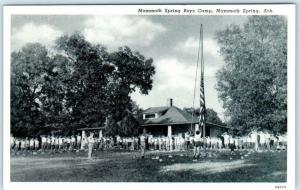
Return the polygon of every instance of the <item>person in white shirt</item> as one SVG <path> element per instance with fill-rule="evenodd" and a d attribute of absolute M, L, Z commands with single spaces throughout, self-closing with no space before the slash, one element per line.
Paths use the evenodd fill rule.
<path fill-rule="evenodd" d="M 169 151 L 170 149 L 170 144 L 169 137 L 167 137 L 165 138 L 166 146 L 166 150 Z"/>
<path fill-rule="evenodd" d="M 180 135 L 180 151 L 186 150 L 185 149 L 185 140 L 182 135 L 181 137 Z"/>
<path fill-rule="evenodd" d="M 178 136 L 174 136 L 176 137 L 173 137 L 174 141 L 174 149 L 177 150 L 178 150 L 179 147 Z"/>
<path fill-rule="evenodd" d="M 29 150 L 29 140 L 27 136 L 25 139 L 25 147 L 26 151 Z"/>
<path fill-rule="evenodd" d="M 98 149 L 102 151 L 104 150 L 105 137 L 104 139 L 104 137 L 100 137 L 99 140 Z"/>
<path fill-rule="evenodd" d="M 118 135 L 117 134 L 116 139 L 118 148 L 121 148 L 122 144 L 122 140 L 120 136 Z"/>
<path fill-rule="evenodd" d="M 46 142 L 47 140 L 45 136 L 41 136 L 41 142 L 42 150 L 45 151 L 46 147 Z"/>
<path fill-rule="evenodd" d="M 55 137 L 55 151 L 57 152 L 59 148 L 59 138 L 57 137 Z"/>
<path fill-rule="evenodd" d="M 173 137 L 171 137 L 169 138 L 170 146 L 170 151 L 173 151 L 174 147 L 174 141 Z"/>
<path fill-rule="evenodd" d="M 24 152 L 25 148 L 25 139 L 21 139 L 21 143 L 20 141 L 21 147 L 21 152 Z"/>
<path fill-rule="evenodd" d="M 51 148 L 51 138 L 50 134 L 47 138 L 47 149 L 50 150 Z"/>
<path fill-rule="evenodd" d="M 51 150 L 53 151 L 55 148 L 55 136 L 53 134 L 51 137 Z"/>
<path fill-rule="evenodd" d="M 229 143 L 230 136 L 226 133 L 224 134 L 223 134 L 225 149 L 229 150 L 227 149 L 229 149 L 229 145 L 230 141 Z"/>
<path fill-rule="evenodd" d="M 265 134 L 261 131 L 257 134 L 259 135 L 259 141 L 260 139 L 259 143 L 259 146 L 261 150 L 265 150 Z"/>
<path fill-rule="evenodd" d="M 82 139 L 83 141 L 84 149 L 88 149 L 88 138 L 87 137 Z"/>
<path fill-rule="evenodd" d="M 220 138 L 218 138 L 218 149 L 222 149 L 222 139 Z"/>
<path fill-rule="evenodd" d="M 242 137 L 238 137 L 238 143 L 240 151 L 242 149 L 243 149 L 244 138 Z"/>
<path fill-rule="evenodd" d="M 34 147 L 36 151 L 39 149 L 39 142 L 38 138 L 35 138 L 34 141 Z"/>
<path fill-rule="evenodd" d="M 232 147 L 234 146 L 234 138 L 231 136 L 229 136 L 229 146 L 232 151 Z"/>
<path fill-rule="evenodd" d="M 15 144 L 15 150 L 18 151 L 19 151 L 20 147 L 20 140 L 17 138 L 16 137 Z"/>
<path fill-rule="evenodd" d="M 218 147 L 218 138 L 216 137 L 212 137 L 211 140 L 211 145 L 213 150 L 217 149 Z"/>
<path fill-rule="evenodd" d="M 33 151 L 34 149 L 34 139 L 32 138 L 30 138 L 29 142 L 30 150 Z"/>
<path fill-rule="evenodd" d="M 248 135 L 246 138 L 246 148 L 248 149 L 252 148 L 251 147 L 252 140 L 250 136 Z"/>
<path fill-rule="evenodd" d="M 156 137 L 156 149 L 161 150 L 162 150 L 162 147 L 163 141 L 162 137 L 158 137 L 157 139 Z"/>
<path fill-rule="evenodd" d="M 144 158 L 145 156 L 146 141 L 146 133 L 144 132 L 140 137 L 140 142 L 141 154 L 141 158 Z"/>
<path fill-rule="evenodd" d="M 68 137 L 66 139 L 66 150 L 70 150 L 71 143 L 71 139 L 72 138 Z"/>
<path fill-rule="evenodd" d="M 81 137 L 78 133 L 77 138 L 76 146 L 77 150 L 80 150 L 81 146 Z"/>
<path fill-rule="evenodd" d="M 272 134 L 270 136 L 270 149 L 274 149 L 276 146 L 275 147 L 276 143 L 276 139 L 277 140 L 275 136 Z"/>
<path fill-rule="evenodd" d="M 159 138 L 161 137 L 152 137 L 152 142 L 153 146 L 152 149 L 155 150 L 159 150 Z M 139 141 L 139 136 L 138 139 Z"/>
<path fill-rule="evenodd" d="M 73 150 L 74 149 L 76 144 L 76 140 L 73 134 L 71 137 L 71 143 L 70 150 Z"/>
<path fill-rule="evenodd" d="M 239 141 L 238 137 L 235 137 L 234 139 L 234 143 L 235 149 L 239 149 L 239 144 L 238 139 Z"/>
<path fill-rule="evenodd" d="M 88 138 L 87 137 L 88 145 L 88 158 L 91 159 L 92 158 L 92 154 L 93 148 L 95 141 L 93 136 L 95 135 L 92 133 L 91 132 Z"/>
<path fill-rule="evenodd" d="M 58 139 L 59 146 L 59 150 L 62 150 L 63 148 L 63 139 L 60 135 Z"/>
<path fill-rule="evenodd" d="M 189 132 L 186 132 L 185 135 L 184 139 L 185 141 L 185 149 L 188 150 L 189 150 L 190 144 L 190 137 Z"/>
<path fill-rule="evenodd" d="M 208 137 L 207 135 L 206 140 L 207 149 L 212 149 L 211 142 L 211 140 L 209 136 Z"/>
<path fill-rule="evenodd" d="M 202 141 L 201 134 L 202 133 L 198 130 L 195 132 L 194 143 L 193 158 L 199 158 L 200 156 L 200 149 Z"/>
<path fill-rule="evenodd" d="M 255 149 L 253 150 L 256 150 L 257 152 L 258 148 L 258 140 L 257 136 L 258 136 L 256 131 L 252 131 L 250 134 L 251 142 L 251 147 Z"/>
<path fill-rule="evenodd" d="M 265 135 L 265 141 L 267 148 L 268 151 L 270 151 L 270 147 L 271 137 L 270 133 L 266 132 L 264 133 Z"/>

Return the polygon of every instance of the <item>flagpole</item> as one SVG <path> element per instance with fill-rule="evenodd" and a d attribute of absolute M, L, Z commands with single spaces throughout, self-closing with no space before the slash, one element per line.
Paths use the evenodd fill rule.
<path fill-rule="evenodd" d="M 200 31 L 201 49 L 201 70 L 200 93 L 200 113 L 199 124 L 202 128 L 203 132 L 203 137 L 207 136 L 206 135 L 205 122 L 205 115 L 206 111 L 205 102 L 204 83 L 204 65 L 203 48 L 203 27 L 201 23 L 200 27 Z"/>
<path fill-rule="evenodd" d="M 192 111 L 192 115 L 191 126 L 190 130 L 192 133 L 194 123 L 194 119 L 195 105 L 196 90 L 198 75 L 198 71 L 200 56 L 201 40 L 201 26 L 200 24 L 199 32 L 200 36 L 199 34 L 199 40 L 198 47 L 197 56 L 196 69 L 195 76 L 194 87 L 193 100 L 192 109 L 193 107 Z"/>

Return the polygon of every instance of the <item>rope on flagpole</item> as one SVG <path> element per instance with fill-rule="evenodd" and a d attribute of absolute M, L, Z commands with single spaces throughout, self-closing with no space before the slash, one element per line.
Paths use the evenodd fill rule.
<path fill-rule="evenodd" d="M 196 88 L 197 81 L 198 75 L 199 60 L 200 54 L 201 38 L 201 33 L 202 23 L 200 26 L 199 40 L 198 49 L 197 59 L 196 70 L 195 77 L 194 88 L 193 101 L 192 114 L 191 129 L 192 132 L 192 129 L 194 117 L 194 113 L 195 109 L 194 111 L 195 104 Z"/>

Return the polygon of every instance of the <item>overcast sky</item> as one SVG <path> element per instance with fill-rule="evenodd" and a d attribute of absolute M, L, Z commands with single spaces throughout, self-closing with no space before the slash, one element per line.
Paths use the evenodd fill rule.
<path fill-rule="evenodd" d="M 148 95 L 141 95 L 138 91 L 131 96 L 135 100 L 139 106 L 145 109 L 149 107 L 161 106 L 165 106 L 168 98 L 173 98 L 175 105 L 181 108 L 186 107 L 192 107 L 198 45 L 199 39 L 199 26 L 201 22 L 204 27 L 204 53 L 205 75 L 205 85 L 206 107 L 214 109 L 222 118 L 224 110 L 221 103 L 218 98 L 218 94 L 215 88 L 216 84 L 216 79 L 215 74 L 224 64 L 223 60 L 219 53 L 219 48 L 217 43 L 214 38 L 215 32 L 222 29 L 231 24 L 242 24 L 247 20 L 247 16 L 92 16 L 64 16 L 55 15 L 47 16 L 29 16 L 20 15 L 12 17 L 12 36 L 11 40 L 12 50 L 18 50 L 25 44 L 29 42 L 39 42 L 51 48 L 56 38 L 66 33 L 72 34 L 75 31 L 81 31 L 89 42 L 94 43 L 99 43 L 107 47 L 109 51 L 116 50 L 118 47 L 126 45 L 144 55 L 148 58 L 153 58 L 156 71 L 154 78 L 153 88 Z M 199 107 L 199 93 L 196 93 L 195 107 Z M 197 92 L 199 92 L 199 84 L 197 84 Z"/>

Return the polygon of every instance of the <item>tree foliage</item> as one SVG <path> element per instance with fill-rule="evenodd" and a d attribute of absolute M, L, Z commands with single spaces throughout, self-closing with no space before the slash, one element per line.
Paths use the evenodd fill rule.
<path fill-rule="evenodd" d="M 136 103 L 131 101 L 130 103 L 132 107 L 132 110 L 125 113 L 123 114 L 125 115 L 122 119 L 117 122 L 113 119 L 111 115 L 107 117 L 107 119 L 105 123 L 105 134 L 109 136 L 112 135 L 117 134 L 124 137 L 132 136 L 136 136 L 141 133 L 142 128 L 139 126 L 142 124 L 143 120 L 143 110 L 139 108 L 137 104 Z"/>
<path fill-rule="evenodd" d="M 136 105 L 132 103 L 130 96 L 131 93 L 139 89 L 141 93 L 146 94 L 152 89 L 153 76 L 155 72 L 152 59 L 147 59 L 138 52 L 134 52 L 128 47 L 120 48 L 116 51 L 112 52 L 108 52 L 103 46 L 91 44 L 79 33 L 73 33 L 75 34 L 62 36 L 56 40 L 56 45 L 55 49 L 49 50 L 39 44 L 29 44 L 24 47 L 20 51 L 12 53 L 11 92 L 11 98 L 12 132 L 20 134 L 34 134 L 42 129 L 62 129 L 70 133 L 78 128 L 87 127 L 98 127 L 103 126 L 107 117 L 111 118 L 115 123 L 122 123 L 123 127 L 132 123 L 135 127 L 138 120 L 133 113 Z"/>
<path fill-rule="evenodd" d="M 216 112 L 212 109 L 211 108 L 207 108 L 205 112 L 205 121 L 209 123 L 220 125 L 224 125 L 224 124 L 218 115 L 217 112 Z M 197 109 L 191 108 L 185 108 L 183 109 L 191 114 L 194 112 L 194 116 L 197 117 L 201 116 L 200 115 L 200 110 L 198 107 Z"/>
<path fill-rule="evenodd" d="M 34 126 L 45 125 L 43 114 L 41 114 L 40 98 L 42 97 L 42 91 L 41 89 L 44 83 L 45 79 L 45 69 L 47 69 L 47 65 L 50 61 L 47 50 L 39 44 L 27 44 L 20 52 L 16 52 L 12 53 L 11 58 L 11 117 L 12 133 L 19 134 L 25 133 L 29 133 L 34 131 Z"/>
<path fill-rule="evenodd" d="M 282 132 L 286 131 L 287 123 L 287 22 L 286 18 L 279 16 L 251 16 L 248 20 L 242 27 L 235 25 L 231 25 L 224 30 L 216 33 L 216 37 L 220 46 L 220 52 L 224 59 L 225 65 L 217 74 L 218 81 L 217 86 L 218 91 L 227 115 L 230 119 L 229 124 L 233 127 L 240 128 L 242 132 L 247 132 L 253 129 L 268 129 L 277 132 Z"/>

